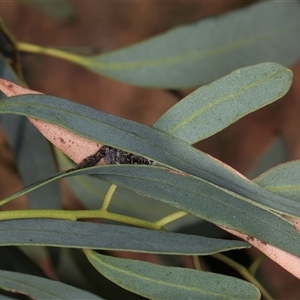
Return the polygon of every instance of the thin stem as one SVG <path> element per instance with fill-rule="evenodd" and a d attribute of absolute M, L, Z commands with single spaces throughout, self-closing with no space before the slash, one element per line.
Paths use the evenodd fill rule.
<path fill-rule="evenodd" d="M 110 203 L 113 195 L 117 187 L 117 185 L 113 184 L 111 184 L 104 198 L 102 205 L 100 209 L 103 210 L 107 210 Z"/>
<path fill-rule="evenodd" d="M 256 273 L 261 264 L 265 257 L 266 256 L 262 253 L 251 265 L 248 269 L 250 273 L 251 273 L 254 277 Z"/>
<path fill-rule="evenodd" d="M 170 223 L 178 219 L 183 217 L 188 214 L 187 212 L 183 211 L 179 211 L 162 218 L 154 223 L 157 224 L 155 225 L 161 229 L 162 228 L 169 223 Z"/>
<path fill-rule="evenodd" d="M 37 45 L 32 44 L 23 42 L 17 42 L 16 44 L 16 48 L 20 51 L 39 54 L 47 55 L 58 58 L 82 65 L 87 65 L 87 60 L 85 57 L 72 53 L 67 52 L 53 48 L 44 47 Z"/>
<path fill-rule="evenodd" d="M 192 256 L 193 263 L 195 270 L 199 270 L 200 272 L 201 268 L 201 264 L 199 258 L 199 256 L 195 255 Z"/>
<path fill-rule="evenodd" d="M 246 279 L 250 282 L 254 284 L 260 291 L 263 296 L 268 300 L 274 300 L 272 297 L 266 290 L 249 271 L 249 270 L 240 264 L 226 256 L 222 254 L 218 253 L 211 255 L 213 257 L 225 263 L 231 267 L 239 273 Z"/>
<path fill-rule="evenodd" d="M 50 218 L 54 219 L 75 220 L 82 219 L 97 218 L 106 219 L 138 227 L 150 229 L 159 229 L 154 222 L 145 221 L 140 219 L 109 212 L 105 210 L 76 210 L 72 211 L 66 210 L 43 210 L 37 209 L 35 210 L 24 210 L 2 211 L 0 213 L 0 220 L 24 219 L 35 218 Z"/>

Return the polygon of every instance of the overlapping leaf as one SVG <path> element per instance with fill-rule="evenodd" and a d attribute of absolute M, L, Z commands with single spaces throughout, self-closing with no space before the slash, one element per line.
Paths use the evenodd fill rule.
<path fill-rule="evenodd" d="M 248 180 L 221 163 L 200 151 L 196 150 L 185 142 L 156 129 L 152 128 L 99 111 L 94 110 L 85 106 L 60 98 L 44 95 L 23 95 L 21 96 L 11 97 L 0 102 L 0 113 L 8 113 L 19 114 L 40 119 L 53 124 L 58 124 L 62 127 L 66 128 L 79 135 L 98 142 L 147 157 L 170 167 L 196 176 L 215 185 L 215 188 L 223 188 L 274 209 L 292 216 L 300 216 L 300 203 L 294 201 L 269 192 Z"/>
<path fill-rule="evenodd" d="M 237 70 L 226 76 L 206 86 L 200 88 L 183 99 L 166 112 L 153 126 L 154 127 L 192 144 L 216 133 L 239 119 L 247 114 L 275 101 L 285 95 L 289 89 L 292 82 L 292 73 L 289 69 L 277 64 L 263 63 L 263 64 L 247 67 Z"/>
<path fill-rule="evenodd" d="M 110 280 L 123 287 L 146 298 L 153 299 L 207 299 L 247 299 L 251 300 L 260 299 L 260 294 L 257 288 L 249 283 L 235 278 L 222 275 L 188 269 L 162 266 L 160 266 L 144 262 L 117 258 L 101 255 L 87 250 L 86 254 L 88 259 L 99 272 Z"/>
<path fill-rule="evenodd" d="M 96 299 L 100 300 L 101 298 L 90 293 L 71 286 L 60 282 L 25 274 L 18 273 L 0 270 L 0 288 L 4 290 L 18 294 L 25 295 L 32 299 Z"/>
<path fill-rule="evenodd" d="M 23 220 L 9 220 L 0 222 L 0 246 L 15 245 L 41 245 L 76 248 L 86 248 L 106 250 L 117 250 L 143 252 L 151 253 L 172 254 L 203 255 L 212 254 L 218 252 L 249 247 L 248 243 L 236 240 L 226 240 L 202 237 L 200 236 L 164 232 L 124 226 L 68 221 L 62 220 L 40 219 L 27 219 Z"/>
<path fill-rule="evenodd" d="M 281 195 L 290 199 L 294 199 L 295 201 L 300 202 L 300 181 L 299 177 L 300 167 L 300 160 L 285 163 L 273 168 L 253 180 L 261 186 L 274 193 Z"/>
<path fill-rule="evenodd" d="M 298 236 L 291 224 L 276 215 L 261 207 L 261 205 L 295 216 L 300 216 L 300 203 L 296 201 L 271 193 L 249 181 L 218 161 L 193 148 L 185 142 L 162 131 L 120 118 L 59 98 L 42 95 L 25 95 L 6 99 L 0 103 L 1 113 L 13 113 L 41 119 L 50 123 L 57 124 L 89 139 L 150 158 L 167 167 L 166 169 L 150 167 L 124 167 L 120 168 L 108 167 L 97 169 L 98 174 L 103 178 L 136 192 L 159 200 L 219 225 L 234 229 L 264 241 L 299 256 Z M 87 174 L 85 170 L 76 172 L 78 174 Z M 255 91 L 252 98 L 256 97 Z M 30 191 L 30 187 L 24 191 Z M 268 234 L 275 231 L 273 235 Z"/>
<path fill-rule="evenodd" d="M 294 64 L 300 57 L 300 42 L 298 36 L 300 29 L 300 4 L 296 1 L 263 1 L 247 7 L 216 17 L 206 19 L 179 27 L 140 43 L 123 49 L 102 55 L 90 57 L 77 57 L 73 60 L 70 54 L 70 59 L 96 72 L 123 82 L 141 86 L 154 87 L 183 88 L 203 85 L 223 76 L 236 69 L 249 65 L 267 61 L 272 61 L 288 66 Z"/>
<path fill-rule="evenodd" d="M 57 179 L 75 175 L 93 174 L 130 190 L 161 201 L 188 212 L 217 225 L 236 230 L 249 236 L 254 236 L 260 240 L 300 257 L 300 243 L 299 234 L 289 222 L 278 215 L 269 211 L 256 204 L 248 199 L 227 191 L 191 175 L 174 172 L 165 168 L 148 166 L 120 165 L 109 166 L 93 167 L 55 175 L 48 179 L 27 187 L 20 191 L 6 198 L 6 201 L 13 199 L 49 182 Z"/>

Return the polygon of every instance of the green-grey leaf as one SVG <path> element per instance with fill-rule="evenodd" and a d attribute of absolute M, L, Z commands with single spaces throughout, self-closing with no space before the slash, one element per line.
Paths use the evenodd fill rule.
<path fill-rule="evenodd" d="M 16 198 L 42 185 L 57 179 L 74 175 L 93 174 L 130 190 L 161 201 L 177 208 L 188 212 L 217 225 L 236 230 L 249 236 L 253 236 L 264 242 L 272 245 L 300 257 L 300 243 L 299 234 L 292 225 L 287 220 L 256 203 L 246 198 L 216 186 L 192 175 L 177 173 L 167 169 L 160 167 L 133 165 L 114 165 L 110 166 L 93 167 L 55 175 L 51 177 L 47 180 L 43 180 L 36 184 L 27 187 L 11 196 L 7 197 L 5 201 Z"/>
<path fill-rule="evenodd" d="M 242 241 L 217 239 L 198 236 L 175 233 L 171 233 L 117 225 L 99 224 L 83 222 L 78 222 L 62 220 L 42 219 L 27 219 L 23 220 L 9 220 L 0 222 L 0 246 L 15 245 L 42 245 L 59 247 L 80 248 L 86 248 L 106 250 L 113 250 L 130 251 L 150 253 L 173 254 L 198 255 L 207 255 L 223 251 L 246 248 L 250 246 L 248 243 Z"/>
<path fill-rule="evenodd" d="M 200 88 L 183 99 L 166 112 L 153 126 L 154 127 L 183 140 L 191 144 L 208 137 L 216 133 L 249 113 L 269 104 L 282 97 L 288 90 L 292 82 L 292 72 L 281 65 L 273 63 L 263 63 L 258 65 L 247 67 L 237 70 L 226 76 L 206 86 Z"/>
<path fill-rule="evenodd" d="M 118 185 L 159 200 L 174 206 L 179 209 L 184 210 L 214 224 L 233 229 L 246 234 L 250 236 L 254 236 L 263 241 L 300 257 L 300 244 L 299 233 L 295 230 L 294 226 L 280 216 L 269 211 L 255 204 L 248 199 L 233 194 L 225 190 L 219 189 L 213 185 L 194 177 L 171 173 L 161 168 L 137 166 L 124 166 L 120 167 L 103 167 L 97 168 L 101 177 Z"/>
<path fill-rule="evenodd" d="M 88 259 L 92 264 L 101 274 L 122 287 L 149 299 L 156 299 L 169 300 L 178 299 L 203 299 L 207 300 L 211 299 L 250 299 L 248 300 L 260 299 L 260 293 L 255 286 L 247 282 L 228 276 L 206 272 L 182 268 L 161 266 L 145 262 L 106 256 L 88 250 L 86 253 Z"/>
<path fill-rule="evenodd" d="M 253 181 L 261 186 L 272 192 L 294 200 L 300 203 L 300 179 L 299 175 L 300 169 L 300 160 L 285 163 L 273 168 L 259 176 Z"/>
<path fill-rule="evenodd" d="M 0 102 L 0 114 L 11 113 L 25 115 L 31 117 L 40 119 L 50 123 L 56 124 L 86 138 L 114 147 L 147 157 L 171 168 L 179 170 L 198 177 L 215 185 L 216 188 L 220 187 L 262 204 L 275 210 L 293 216 L 300 216 L 300 204 L 291 199 L 286 198 L 269 192 L 248 180 L 227 166 L 191 146 L 182 140 L 169 135 L 159 130 L 131 121 L 120 118 L 64 99 L 51 96 L 34 94 L 36 95 L 24 95 L 8 98 Z"/>
<path fill-rule="evenodd" d="M 234 70 L 245 66 L 267 61 L 272 61 L 288 66 L 294 64 L 300 57 L 300 42 L 298 37 L 300 30 L 300 4 L 296 1 L 262 1 L 262 2 L 215 17 L 206 19 L 179 27 L 140 43 L 114 52 L 87 58 L 81 57 L 78 62 L 95 72 L 128 83 L 140 86 L 178 88 L 191 87 L 206 84 L 229 73 Z"/>
<path fill-rule="evenodd" d="M 0 288 L 7 291 L 15 293 L 19 293 L 27 296 L 31 299 L 96 299 L 100 300 L 101 298 L 90 293 L 71 286 L 60 282 L 47 279 L 35 276 L 7 271 L 0 270 Z"/>

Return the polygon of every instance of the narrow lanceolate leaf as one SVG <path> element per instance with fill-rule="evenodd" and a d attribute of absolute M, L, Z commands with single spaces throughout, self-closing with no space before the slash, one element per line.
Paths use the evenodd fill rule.
<path fill-rule="evenodd" d="M 248 199 L 234 195 L 222 189 L 218 189 L 213 185 L 192 176 L 172 173 L 161 168 L 136 166 L 128 167 L 110 167 L 98 168 L 102 178 L 121 186 L 169 204 L 181 210 L 186 211 L 212 223 L 227 228 L 232 228 L 249 236 L 253 236 L 262 241 L 277 247 L 300 257 L 300 243 L 299 234 L 291 224 L 279 216 L 261 207 L 256 205 Z"/>
<path fill-rule="evenodd" d="M 272 192 L 294 200 L 300 203 L 300 179 L 299 175 L 300 169 L 300 160 L 294 161 L 282 164 L 273 168 L 253 180 L 261 186 Z"/>
<path fill-rule="evenodd" d="M 187 143 L 162 131 L 131 121 L 127 120 L 60 98 L 44 95 L 22 95 L 5 99 L 0 102 L 0 113 L 5 114 L 11 113 L 25 115 L 32 118 L 36 118 L 52 124 L 59 124 L 58 129 L 62 128 L 87 141 L 95 141 L 98 143 L 107 145 L 152 159 L 162 164 L 198 177 L 205 181 L 212 183 L 217 188 L 222 188 L 252 200 L 277 211 L 296 217 L 300 217 L 300 203 L 295 201 L 267 191 L 258 185 L 248 180 L 240 174 L 221 162 L 192 147 Z M 60 142 L 65 142 L 62 138 Z"/>
<path fill-rule="evenodd" d="M 283 96 L 288 90 L 292 81 L 292 72 L 281 65 L 273 63 L 263 63 L 258 65 L 247 67 L 237 70 L 226 76 L 206 86 L 201 87 L 194 92 L 183 99 L 166 112 L 153 126 L 158 129 L 183 140 L 191 144 L 208 137 L 216 133 L 247 114 L 273 102 Z"/>
<path fill-rule="evenodd" d="M 23 220 L 9 220 L 0 222 L 0 246 L 17 245 L 37 245 L 76 248 L 86 248 L 106 250 L 116 250 L 155 253 L 168 254 L 207 255 L 228 250 L 245 248 L 250 246 L 248 243 L 236 240 L 224 240 L 191 235 L 164 232 L 124 226 L 115 225 L 99 224 L 84 222 L 78 222 L 62 220 L 44 219 L 27 219 Z"/>
<path fill-rule="evenodd" d="M 25 295 L 30 299 L 96 299 L 100 300 L 101 298 L 90 293 L 68 285 L 60 282 L 25 274 L 18 273 L 0 270 L 0 288 L 6 291 L 18 294 Z"/>
<path fill-rule="evenodd" d="M 249 283 L 235 278 L 222 275 L 182 268 L 161 266 L 143 262 L 106 256 L 90 251 L 86 251 L 87 258 L 98 271 L 105 277 L 126 289 L 149 299 L 160 299 L 164 300 L 183 299 L 204 299 L 208 300 L 217 299 L 247 299 L 251 300 L 260 299 L 260 294 L 257 288 Z"/>
<path fill-rule="evenodd" d="M 60 178 L 76 175 L 92 174 L 97 175 L 106 180 L 135 192 L 163 202 L 213 223 L 224 228 L 233 229 L 250 237 L 255 237 L 264 243 L 277 247 L 294 255 L 300 258 L 300 243 L 299 234 L 289 222 L 278 215 L 244 197 L 232 193 L 191 175 L 179 173 L 161 167 L 130 165 L 114 165 L 110 166 L 93 167 L 56 175 L 47 180 L 43 180 L 36 184 L 25 188 L 3 200 L 3 202 L 11 200 L 47 183 Z M 0 215 L 4 218 L 9 218 L 9 215 L 4 212 Z"/>
<path fill-rule="evenodd" d="M 245 66 L 267 61 L 277 62 L 287 66 L 294 64 L 300 57 L 300 42 L 299 38 L 300 26 L 300 5 L 298 1 L 264 1 L 245 8 L 239 9 L 217 17 L 204 19 L 197 22 L 181 26 L 133 46 L 109 53 L 88 58 L 82 56 L 73 61 L 79 63 L 95 72 L 115 79 L 124 82 L 140 86 L 178 88 L 199 86 L 210 82 L 225 75 L 234 70 Z"/>

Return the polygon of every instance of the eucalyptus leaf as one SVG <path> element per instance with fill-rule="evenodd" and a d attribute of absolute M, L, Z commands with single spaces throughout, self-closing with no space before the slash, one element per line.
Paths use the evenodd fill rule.
<path fill-rule="evenodd" d="M 150 230 L 139 228 L 117 225 L 99 224 L 84 222 L 78 222 L 62 220 L 42 219 L 26 219 L 24 220 L 9 220 L 0 222 L 0 246 L 15 245 L 43 245 L 59 247 L 80 248 L 86 248 L 106 250 L 116 250 L 168 254 L 203 255 L 207 255 L 219 252 L 250 247 L 248 243 L 236 240 L 226 240 L 203 237 L 199 236 Z"/>
<path fill-rule="evenodd" d="M 272 209 L 295 217 L 300 216 L 300 203 L 290 199 L 269 192 L 245 178 L 229 167 L 208 155 L 192 147 L 185 142 L 161 131 L 138 123 L 120 118 L 64 99 L 51 96 L 33 94 L 35 95 L 22 95 L 5 99 L 0 102 L 0 114 L 19 114 L 40 119 L 53 124 L 56 124 L 88 139 L 123 150 L 140 155 L 158 162 L 172 169 L 179 170 L 198 177 L 205 181 L 212 183 L 217 188 L 225 189 L 232 193 L 245 197 Z"/>
<path fill-rule="evenodd" d="M 89 174 L 100 176 L 104 179 L 135 192 L 161 201 L 177 208 L 195 215 L 216 225 L 235 230 L 251 237 L 255 237 L 264 242 L 300 257 L 300 243 L 299 234 L 290 222 L 249 199 L 220 188 L 206 181 L 188 174 L 176 172 L 161 167 L 134 165 L 113 165 L 109 166 L 100 166 L 82 169 L 54 175 L 49 178 L 27 187 L 20 191 L 8 197 L 2 201 L 6 202 L 29 192 L 51 181 L 69 176 Z"/>
<path fill-rule="evenodd" d="M 120 81 L 140 86 L 151 87 L 186 88 L 206 84 L 215 80 L 238 68 L 266 61 L 272 61 L 288 66 L 296 63 L 300 56 L 300 41 L 298 37 L 300 30 L 300 6 L 298 1 L 261 1 L 252 5 L 216 17 L 208 18 L 189 24 L 181 26 L 129 47 L 105 54 L 88 57 L 82 57 L 74 61 L 88 68 L 93 71 Z"/>
<path fill-rule="evenodd" d="M 254 179 L 254 181 L 261 186 L 272 192 L 294 200 L 300 203 L 300 180 L 299 176 L 300 166 L 300 161 L 296 160 L 282 164 L 271 169 Z"/>
<path fill-rule="evenodd" d="M 300 244 L 299 233 L 295 230 L 294 226 L 280 216 L 263 208 L 246 198 L 235 195 L 225 190 L 219 189 L 212 185 L 191 175 L 177 174 L 161 168 L 145 166 L 116 166 L 106 167 L 100 167 L 92 168 L 88 172 L 93 174 L 97 174 L 97 168 L 102 178 L 121 186 L 169 204 L 177 208 L 188 212 L 217 225 L 233 229 L 237 231 L 257 238 L 262 241 L 270 244 L 286 251 L 300 257 Z"/>
<path fill-rule="evenodd" d="M 106 256 L 88 250 L 86 253 L 88 259 L 92 264 L 101 274 L 122 287 L 149 299 L 161 299 L 165 300 L 182 299 L 239 299 L 260 299 L 260 293 L 255 286 L 247 282 L 228 276 L 206 272 L 182 268 L 161 266 L 145 262 Z"/>
<path fill-rule="evenodd" d="M 153 126 L 158 129 L 183 140 L 190 144 L 195 143 L 216 133 L 251 112 L 271 103 L 285 95 L 289 89 L 292 82 L 292 72 L 288 69 L 278 64 L 263 64 L 242 68 L 206 86 L 200 88 L 183 99 L 167 111 Z"/>
<path fill-rule="evenodd" d="M 12 292 L 19 294 L 25 295 L 29 298 L 34 299 L 99 299 L 103 299 L 90 293 L 71 286 L 60 282 L 39 277 L 30 275 L 0 270 L 0 288 L 7 291 Z"/>

